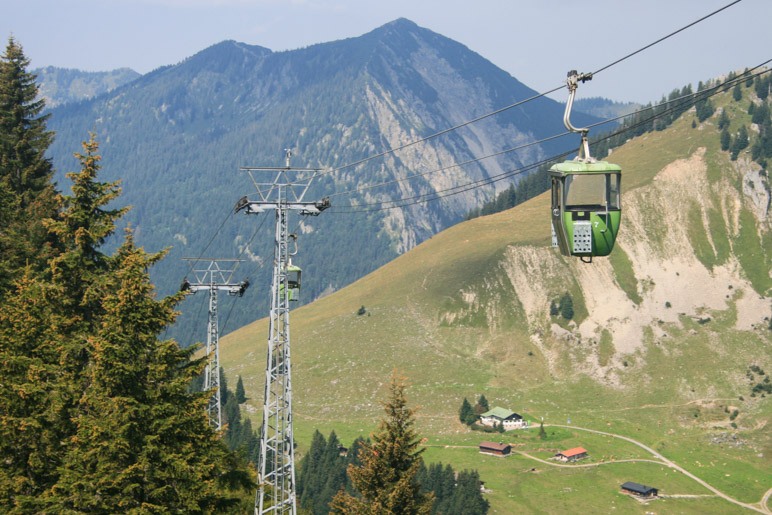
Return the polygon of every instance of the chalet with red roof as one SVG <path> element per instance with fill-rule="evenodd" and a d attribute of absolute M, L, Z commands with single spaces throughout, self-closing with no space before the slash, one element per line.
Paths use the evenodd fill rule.
<path fill-rule="evenodd" d="M 565 462 L 572 462 L 580 460 L 588 457 L 588 453 L 587 450 L 581 447 L 578 447 L 570 449 L 558 453 L 555 455 L 555 459 Z"/>

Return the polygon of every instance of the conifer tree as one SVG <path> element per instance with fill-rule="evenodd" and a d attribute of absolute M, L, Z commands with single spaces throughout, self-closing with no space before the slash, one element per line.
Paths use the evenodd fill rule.
<path fill-rule="evenodd" d="M 731 136 L 726 126 L 721 130 L 720 136 L 720 140 L 721 150 L 725 151 L 729 150 L 731 143 Z"/>
<path fill-rule="evenodd" d="M 55 252 L 53 243 L 42 223 L 43 219 L 55 216 L 57 209 L 55 188 L 52 181 L 53 169 L 50 160 L 44 156 L 54 136 L 46 127 L 47 115 L 40 115 L 45 106 L 44 100 L 37 100 L 38 90 L 34 75 L 28 72 L 29 61 L 24 54 L 21 45 L 10 37 L 5 52 L 0 58 L 0 298 L 10 288 L 12 279 L 30 263 L 38 273 L 46 268 L 46 262 Z"/>
<path fill-rule="evenodd" d="M 408 407 L 405 392 L 405 379 L 394 373 L 390 385 L 389 400 L 384 404 L 385 416 L 381 421 L 378 429 L 372 436 L 372 444 L 364 443 L 359 452 L 360 466 L 349 465 L 348 475 L 358 495 L 349 494 L 344 489 L 338 492 L 330 505 L 331 513 L 364 515 L 369 514 L 397 514 L 406 515 L 431 513 L 433 495 L 423 493 L 416 477 L 422 462 L 418 435 L 413 428 L 414 422 L 414 410 Z"/>
<path fill-rule="evenodd" d="M 453 497 L 448 510 L 446 514 L 471 515 L 484 515 L 488 513 L 489 507 L 489 502 L 482 496 L 480 479 L 477 471 L 464 471 L 459 472 Z"/>
<path fill-rule="evenodd" d="M 450 465 L 444 466 L 440 463 L 432 463 L 427 467 L 421 467 L 419 474 L 419 479 L 424 492 L 433 492 L 435 496 L 435 501 L 431 514 L 444 515 L 483 515 L 488 512 L 489 504 L 482 496 L 481 483 L 478 472 L 465 470 L 457 474 Z"/>
<path fill-rule="evenodd" d="M 472 407 L 467 398 L 464 398 L 462 405 L 459 412 L 459 420 L 464 424 L 469 425 L 473 424 L 476 420 L 476 416 Z"/>
<path fill-rule="evenodd" d="M 757 76 L 754 82 L 754 88 L 757 95 L 759 99 L 764 100 L 769 96 L 770 88 L 772 84 L 772 80 L 769 79 L 769 76 L 765 77 Z"/>
<path fill-rule="evenodd" d="M 762 124 L 768 119 L 770 115 L 770 111 L 766 103 L 762 103 L 753 111 L 751 119 L 751 123 Z"/>
<path fill-rule="evenodd" d="M 80 158 L 82 170 L 68 176 L 74 181 L 72 197 L 60 197 L 62 214 L 45 222 L 62 251 L 50 260 L 50 279 L 23 281 L 14 296 L 6 299 L 0 322 L 2 362 L 14 363 L 13 387 L 1 399 L 3 470 L 0 474 L 0 512 L 188 512 L 219 511 L 239 502 L 241 490 L 250 485 L 249 475 L 208 426 L 205 413 L 206 397 L 189 392 L 189 383 L 203 369 L 203 361 L 190 361 L 193 348 L 183 351 L 172 341 L 159 342 L 155 336 L 173 321 L 178 297 L 155 301 L 147 270 L 161 255 L 149 256 L 135 247 L 130 234 L 116 256 L 104 256 L 99 247 L 114 230 L 116 218 L 124 211 L 103 209 L 119 192 L 116 185 L 96 182 L 99 159 L 93 134 Z M 13 434 L 22 425 L 25 434 Z"/>
<path fill-rule="evenodd" d="M 772 157 L 772 119 L 768 116 L 766 120 L 761 123 L 759 128 L 760 132 L 758 137 L 752 147 L 752 159 L 760 163 L 765 169 L 765 159 Z"/>
<path fill-rule="evenodd" d="M 154 299 L 154 289 L 149 279 L 148 268 L 162 258 L 163 254 L 150 255 L 135 247 L 130 231 L 116 257 L 113 271 L 100 285 L 103 310 L 99 331 L 88 339 L 89 364 L 85 389 L 77 404 L 76 433 L 70 441 L 59 480 L 47 500 L 54 511 L 70 511 L 115 513 L 137 511 L 202 512 L 223 510 L 240 502 L 237 490 L 251 487 L 249 477 L 209 426 L 205 413 L 207 393 L 189 393 L 188 384 L 204 367 L 204 358 L 191 362 L 192 349 L 183 350 L 172 340 L 158 341 L 156 336 L 175 319 L 174 309 L 182 294 L 160 300 Z"/>
<path fill-rule="evenodd" d="M 730 157 L 733 161 L 737 159 L 741 151 L 748 147 L 749 143 L 749 139 L 747 129 L 743 124 L 738 131 L 737 135 L 734 139 L 731 146 L 731 150 Z"/>
<path fill-rule="evenodd" d="M 712 116 L 715 111 L 715 109 L 709 98 L 704 98 L 696 102 L 696 114 L 699 121 L 702 122 L 706 120 Z"/>
<path fill-rule="evenodd" d="M 487 399 L 484 395 L 485 394 L 481 394 L 477 402 L 477 406 L 478 404 L 484 411 L 482 412 L 486 412 L 490 410 L 489 403 Z"/>
<path fill-rule="evenodd" d="M 15 294 L 18 298 L 6 298 L 10 307 L 23 301 L 28 293 L 35 290 L 45 304 L 28 311 L 29 323 L 48 326 L 50 333 L 35 333 L 23 329 L 24 320 L 8 318 L 6 322 L 9 338 L 3 348 L 9 352 L 8 360 L 43 367 L 44 363 L 36 360 L 45 356 L 48 360 L 45 365 L 55 371 L 37 382 L 40 388 L 45 388 L 51 401 L 27 406 L 26 417 L 16 421 L 31 429 L 24 434 L 33 437 L 37 436 L 49 444 L 25 448 L 21 437 L 16 456 L 28 455 L 27 462 L 20 467 L 7 469 L 19 491 L 12 504 L 29 503 L 30 511 L 41 501 L 41 494 L 56 482 L 67 439 L 75 432 L 74 413 L 86 381 L 84 374 L 88 364 L 88 337 L 96 330 L 101 309 L 96 285 L 108 273 L 108 260 L 97 248 L 114 229 L 114 221 L 123 211 L 105 211 L 101 208 L 118 194 L 114 186 L 94 182 L 98 168 L 97 143 L 92 140 L 84 144 L 85 154 L 75 154 L 81 161 L 81 172 L 67 175 L 74 180 L 72 196 L 57 196 L 57 203 L 63 211 L 55 217 L 38 222 L 50 232 L 60 252 L 49 260 L 45 288 L 30 281 L 30 267 L 24 287 Z M 15 394 L 8 398 L 9 402 L 23 403 L 36 397 L 27 395 L 23 380 Z M 38 435 L 31 428 L 41 423 L 41 416 L 47 421 Z M 23 336 L 27 340 L 16 345 L 14 338 Z M 40 219 L 46 213 L 35 213 Z M 46 459 L 38 461 L 43 453 Z"/>
<path fill-rule="evenodd" d="M 14 291 L 7 296 L 0 311 L 0 361 L 2 368 L 0 397 L 0 513 L 33 513 L 41 511 L 40 497 L 56 480 L 63 442 L 67 435 L 67 403 L 56 386 L 59 380 L 59 335 L 56 330 L 62 323 L 61 318 L 50 302 L 51 286 L 28 273 L 21 277 Z"/>
<path fill-rule="evenodd" d="M 235 396 L 237 403 L 240 404 L 244 403 L 247 399 L 243 382 L 242 378 L 239 374 L 236 387 Z"/>
<path fill-rule="evenodd" d="M 62 211 L 56 219 L 49 219 L 44 222 L 50 232 L 54 234 L 62 248 L 62 252 L 50 261 L 52 279 L 62 292 L 62 307 L 68 315 L 77 316 L 87 322 L 93 322 L 100 312 L 99 295 L 95 290 L 97 283 L 109 273 L 110 259 L 100 248 L 115 231 L 117 220 L 127 212 L 128 208 L 106 209 L 107 204 L 119 197 L 121 190 L 118 182 L 103 183 L 96 180 L 100 170 L 101 157 L 98 153 L 99 145 L 93 133 L 83 145 L 83 152 L 74 154 L 80 164 L 80 171 L 65 174 L 72 182 L 72 195 L 58 195 Z"/>
<path fill-rule="evenodd" d="M 341 443 L 334 430 L 329 435 L 325 449 L 322 465 L 322 469 L 324 473 L 320 487 L 318 499 L 314 506 L 314 513 L 327 514 L 330 510 L 329 506 L 331 501 L 338 492 L 347 487 L 349 483 L 346 471 L 347 467 L 346 459 L 340 455 L 340 451 Z"/>
<path fill-rule="evenodd" d="M 227 379 L 223 368 L 221 366 L 219 369 L 219 390 L 221 402 L 221 406 L 225 406 L 228 402 L 233 393 L 228 386 Z"/>
<path fill-rule="evenodd" d="M 740 83 L 738 83 L 734 86 L 733 91 L 733 100 L 738 101 L 742 100 L 742 87 Z"/>
<path fill-rule="evenodd" d="M 323 435 L 315 429 L 309 450 L 302 458 L 298 468 L 298 480 L 296 493 L 300 507 L 307 509 L 311 509 L 318 495 L 318 484 L 322 473 L 321 468 L 324 459 L 324 455 L 326 447 L 326 441 Z"/>
<path fill-rule="evenodd" d="M 717 126 L 719 130 L 722 130 L 728 127 L 730 123 L 730 121 L 729 117 L 727 113 L 727 109 L 723 109 L 720 116 L 719 117 L 717 122 Z"/>

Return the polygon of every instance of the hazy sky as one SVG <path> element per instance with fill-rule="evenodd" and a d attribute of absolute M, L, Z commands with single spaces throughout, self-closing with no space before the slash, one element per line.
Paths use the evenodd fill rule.
<path fill-rule="evenodd" d="M 164 65 L 175 64 L 209 46 L 228 39 L 280 51 L 361 35 L 401 16 L 465 45 L 540 93 L 561 85 L 568 70 L 594 71 L 732 2 L 723 0 L 483 0 L 0 0 L 0 35 L 3 49 L 11 34 L 22 45 L 33 69 L 50 65 L 92 71 L 104 71 L 127 66 L 142 74 Z M 602 96 L 616 100 L 655 101 L 673 89 L 758 64 L 772 58 L 772 0 L 741 0 L 738 4 L 597 75 L 593 81 L 580 86 L 578 97 Z M 564 93 L 551 96 L 563 100 Z"/>

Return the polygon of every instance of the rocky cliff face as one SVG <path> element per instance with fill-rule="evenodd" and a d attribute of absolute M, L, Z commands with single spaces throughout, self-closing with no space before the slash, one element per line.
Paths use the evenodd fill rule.
<path fill-rule="evenodd" d="M 632 356 L 643 355 L 651 345 L 677 352 L 670 344 L 688 332 L 697 333 L 690 325 L 721 325 L 722 330 L 768 334 L 771 301 L 769 235 L 772 228 L 768 214 L 769 182 L 763 169 L 745 159 L 732 164 L 726 156 L 709 155 L 705 147 L 696 147 L 688 158 L 676 160 L 658 171 L 649 185 L 629 191 L 623 195 L 624 226 L 611 259 L 596 258 L 591 265 L 565 259 L 546 247 L 526 245 L 509 246 L 501 264 L 513 293 L 521 305 L 530 338 L 548 360 L 557 376 L 569 355 L 573 364 L 571 371 L 586 373 L 610 385 L 620 385 L 621 371 L 627 367 Z M 549 305 L 567 291 L 578 306 L 576 320 L 567 321 L 549 314 Z M 710 345 L 721 354 L 721 339 L 716 332 Z M 470 310 L 477 292 L 473 289 L 464 295 Z M 720 166 L 720 172 L 711 171 L 710 166 Z M 503 313 L 493 313 L 491 318 L 499 318 Z"/>

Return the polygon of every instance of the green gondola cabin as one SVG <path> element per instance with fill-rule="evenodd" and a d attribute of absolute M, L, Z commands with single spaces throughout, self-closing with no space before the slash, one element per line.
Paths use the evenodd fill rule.
<path fill-rule="evenodd" d="M 621 214 L 620 197 L 621 169 L 618 165 L 602 161 L 573 160 L 555 164 L 549 171 L 552 187 L 551 205 L 552 211 L 553 246 L 557 246 L 563 255 L 580 257 L 583 261 L 591 262 L 593 256 L 607 256 L 612 251 L 620 225 Z"/>

